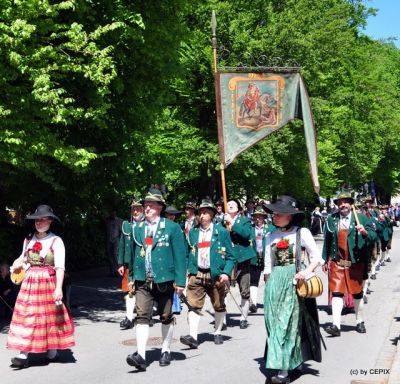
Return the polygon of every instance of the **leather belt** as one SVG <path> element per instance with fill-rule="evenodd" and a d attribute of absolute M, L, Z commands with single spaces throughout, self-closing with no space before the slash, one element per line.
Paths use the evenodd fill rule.
<path fill-rule="evenodd" d="M 347 268 L 351 267 L 352 263 L 350 260 L 346 260 L 340 259 L 337 263 L 339 266 Z"/>

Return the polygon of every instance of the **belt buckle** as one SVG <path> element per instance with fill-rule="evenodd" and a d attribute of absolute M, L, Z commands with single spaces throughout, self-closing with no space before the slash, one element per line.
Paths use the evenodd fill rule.
<path fill-rule="evenodd" d="M 345 260 L 341 259 L 339 262 L 339 265 L 345 268 L 349 268 L 352 264 L 353 263 L 349 260 Z"/>

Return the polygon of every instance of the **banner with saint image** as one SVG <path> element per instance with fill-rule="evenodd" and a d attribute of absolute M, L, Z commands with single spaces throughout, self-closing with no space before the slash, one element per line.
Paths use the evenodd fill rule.
<path fill-rule="evenodd" d="M 216 76 L 217 100 L 220 160 L 226 167 L 241 153 L 270 134 L 281 128 L 295 118 L 303 119 L 308 156 L 309 156 L 310 170 L 314 188 L 318 193 L 319 189 L 317 162 L 316 137 L 311 108 L 303 79 L 298 72 L 279 73 L 235 72 L 218 72 Z"/>

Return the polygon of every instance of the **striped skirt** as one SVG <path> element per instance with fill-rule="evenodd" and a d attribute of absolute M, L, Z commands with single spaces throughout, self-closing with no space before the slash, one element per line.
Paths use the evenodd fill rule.
<path fill-rule="evenodd" d="M 64 304 L 56 306 L 53 295 L 56 285 L 56 277 L 53 269 L 45 267 L 30 267 L 27 271 L 16 302 L 8 336 L 7 344 L 7 348 L 26 352 L 39 353 L 45 352 L 50 349 L 67 349 L 75 345 L 74 338 L 74 326 L 73 321 Z"/>

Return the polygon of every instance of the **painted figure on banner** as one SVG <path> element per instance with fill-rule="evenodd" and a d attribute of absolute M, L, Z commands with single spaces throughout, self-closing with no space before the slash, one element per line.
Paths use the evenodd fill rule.
<path fill-rule="evenodd" d="M 257 130 L 266 127 L 276 125 L 277 121 L 277 104 L 276 95 L 277 93 L 275 81 L 264 81 L 238 81 L 237 84 L 236 100 L 239 111 L 237 118 L 237 126 L 241 128 L 243 127 L 250 128 Z M 243 96 L 242 89 L 247 89 Z"/>

